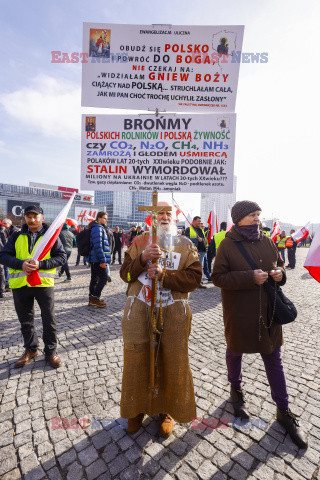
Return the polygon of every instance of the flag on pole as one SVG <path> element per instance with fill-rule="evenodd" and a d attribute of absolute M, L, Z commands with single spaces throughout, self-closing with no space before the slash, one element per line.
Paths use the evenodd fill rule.
<path fill-rule="evenodd" d="M 190 214 L 187 214 L 185 222 L 185 229 L 189 227 L 192 223 L 192 218 Z"/>
<path fill-rule="evenodd" d="M 320 227 L 319 227 L 314 237 L 304 264 L 304 266 L 309 272 L 312 277 L 320 283 Z"/>
<path fill-rule="evenodd" d="M 310 222 L 307 222 L 307 224 L 299 230 L 292 235 L 292 239 L 297 243 L 298 243 L 303 239 L 307 238 L 309 235 Z"/>
<path fill-rule="evenodd" d="M 178 219 L 179 214 L 182 213 L 183 213 L 181 209 L 180 209 L 178 205 L 174 204 L 174 206 L 176 210 L 176 219 Z"/>
<path fill-rule="evenodd" d="M 77 221 L 75 219 L 67 218 L 66 217 L 66 221 L 67 225 L 72 226 L 74 226 L 75 227 L 77 231 L 79 231 L 79 227 Z"/>
<path fill-rule="evenodd" d="M 272 231 L 271 235 L 271 239 L 272 239 L 275 244 L 276 242 L 277 236 L 280 235 L 280 226 L 278 222 L 274 222 Z"/>
<path fill-rule="evenodd" d="M 32 259 L 33 260 L 41 261 L 45 257 L 52 247 L 56 241 L 65 222 L 70 208 L 75 196 L 75 191 L 68 202 L 55 219 L 52 223 L 39 242 L 36 246 Z M 27 283 L 31 286 L 41 285 L 41 281 L 38 270 L 33 270 L 31 274 L 27 276 Z"/>
<path fill-rule="evenodd" d="M 208 242 L 210 242 L 215 233 L 219 232 L 218 231 L 218 222 L 217 218 L 215 202 L 214 201 L 212 209 L 210 212 L 207 223 L 209 224 L 209 231 Z"/>
<path fill-rule="evenodd" d="M 175 206 L 176 212 L 176 218 L 177 220 L 179 215 L 181 212 L 184 216 L 185 218 L 185 215 L 181 208 L 180 208 L 178 204 L 174 198 L 172 194 L 172 200 L 174 208 Z"/>
<path fill-rule="evenodd" d="M 150 228 L 152 225 L 152 218 L 150 213 L 146 218 L 145 221 L 145 222 Z"/>
<path fill-rule="evenodd" d="M 227 232 L 231 230 L 233 226 L 233 222 L 232 220 L 230 207 L 228 207 L 227 222 L 227 228 L 226 230 Z"/>

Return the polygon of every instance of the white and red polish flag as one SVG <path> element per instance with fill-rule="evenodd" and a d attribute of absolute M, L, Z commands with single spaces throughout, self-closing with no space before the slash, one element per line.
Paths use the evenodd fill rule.
<path fill-rule="evenodd" d="M 207 223 L 209 224 L 209 231 L 208 242 L 210 242 L 215 233 L 219 232 L 218 231 L 218 222 L 217 218 L 215 202 L 214 201 L 212 209 L 210 212 Z"/>
<path fill-rule="evenodd" d="M 79 227 L 77 221 L 75 219 L 67 218 L 66 217 L 66 221 L 67 225 L 72 226 L 74 226 L 75 227 L 77 231 L 79 231 Z"/>
<path fill-rule="evenodd" d="M 312 277 L 320 283 L 320 227 L 319 227 L 314 237 L 304 264 L 304 266 L 309 272 Z"/>
<path fill-rule="evenodd" d="M 233 220 L 232 220 L 230 207 L 228 207 L 227 220 L 227 227 L 226 231 L 230 231 L 232 229 L 233 225 Z"/>
<path fill-rule="evenodd" d="M 278 222 L 274 222 L 273 227 L 272 233 L 271 234 L 271 238 L 275 244 L 278 235 L 280 235 L 280 226 Z"/>
<path fill-rule="evenodd" d="M 65 222 L 70 208 L 75 196 L 75 192 L 74 192 L 68 202 L 55 219 L 52 223 L 39 242 L 36 246 L 32 259 L 34 260 L 41 261 L 45 257 L 52 247 L 56 241 Z M 34 270 L 27 277 L 27 281 L 30 286 L 40 285 L 41 281 L 38 270 Z"/>
<path fill-rule="evenodd" d="M 192 218 L 190 214 L 188 213 L 186 217 L 184 218 L 186 218 L 185 223 L 185 229 L 191 226 L 192 224 Z"/>
<path fill-rule="evenodd" d="M 307 224 L 299 230 L 292 235 L 292 239 L 296 242 L 298 243 L 303 239 L 307 238 L 309 235 L 310 222 L 307 222 Z"/>

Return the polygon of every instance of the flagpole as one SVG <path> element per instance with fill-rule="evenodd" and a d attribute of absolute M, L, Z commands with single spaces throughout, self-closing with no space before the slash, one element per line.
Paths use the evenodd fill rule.
<path fill-rule="evenodd" d="M 189 219 L 188 219 L 182 210 L 183 209 L 180 209 L 179 204 L 174 200 L 173 193 L 172 194 L 172 198 L 173 202 L 177 205 L 181 211 L 181 212 L 185 218 L 187 222 L 188 222 L 191 227 L 192 225 L 192 223 L 190 223 Z"/>

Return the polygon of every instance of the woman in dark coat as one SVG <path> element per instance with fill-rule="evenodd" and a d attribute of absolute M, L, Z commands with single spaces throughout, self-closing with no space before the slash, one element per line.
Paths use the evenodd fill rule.
<path fill-rule="evenodd" d="M 213 269 L 212 280 L 215 285 L 221 288 L 225 334 L 227 345 L 226 358 L 228 373 L 228 379 L 231 385 L 231 398 L 235 415 L 244 418 L 249 418 L 245 408 L 245 403 L 241 383 L 241 362 L 243 353 L 260 353 L 264 362 L 273 400 L 277 405 L 277 419 L 286 429 L 295 443 L 301 448 L 307 448 L 306 434 L 300 429 L 295 416 L 289 409 L 289 402 L 281 356 L 281 347 L 283 343 L 282 326 L 272 321 L 272 315 L 268 314 L 268 296 L 262 285 L 267 281 L 272 283 L 277 282 L 280 286 L 285 284 L 286 280 L 283 261 L 271 239 L 262 233 L 259 228 L 259 216 L 262 210 L 256 202 L 246 201 L 236 202 L 232 209 L 231 214 L 234 225 L 231 231 L 227 232 L 226 237 L 221 243 L 218 249 Z M 241 243 L 257 267 L 254 271 L 237 247 L 237 243 Z"/>

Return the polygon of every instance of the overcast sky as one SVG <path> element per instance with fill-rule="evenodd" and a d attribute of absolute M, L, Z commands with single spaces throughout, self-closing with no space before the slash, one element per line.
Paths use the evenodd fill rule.
<path fill-rule="evenodd" d="M 26 185 L 31 181 L 80 187 L 80 115 L 93 110 L 80 108 L 81 76 L 81 64 L 51 64 L 51 51 L 82 52 L 82 21 L 145 24 L 160 23 L 195 25 L 245 25 L 243 52 L 268 52 L 269 62 L 262 64 L 241 64 L 236 109 L 238 119 L 236 136 L 235 171 L 238 177 L 237 200 L 250 199 L 258 202 L 263 209 L 262 216 L 267 218 L 273 216 L 299 225 L 307 221 L 320 222 L 318 129 L 319 87 L 318 23 L 320 16 L 320 2 L 313 0 L 306 2 L 277 0 L 251 1 L 182 0 L 154 2 L 149 0 L 121 0 L 88 2 L 81 0 L 47 2 L 18 0 L 2 3 L 0 23 L 0 66 L 2 74 L 0 80 L 0 136 L 1 182 Z M 200 194 L 189 195 L 177 194 L 175 198 L 185 210 L 196 214 L 200 208 Z"/>

